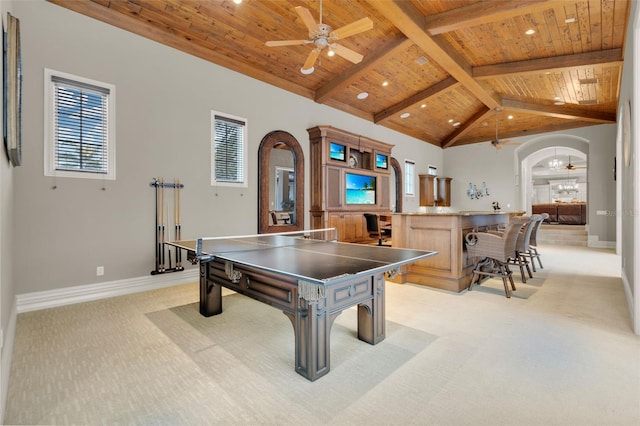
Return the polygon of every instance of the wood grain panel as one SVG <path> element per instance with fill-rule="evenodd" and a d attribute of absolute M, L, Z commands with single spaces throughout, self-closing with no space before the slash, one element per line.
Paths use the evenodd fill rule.
<path fill-rule="evenodd" d="M 372 19 L 374 28 L 338 41 L 341 45 L 364 55 L 364 61 L 357 65 L 339 56 L 329 57 L 323 51 L 310 75 L 301 74 L 300 68 L 313 48 L 312 44 L 281 47 L 265 47 L 266 40 L 308 39 L 308 30 L 295 9 L 296 5 L 307 8 L 316 22 L 320 20 L 320 2 L 316 0 L 246 0 L 238 5 L 229 0 L 48 0 L 55 4 L 142 36 L 361 118 L 369 120 L 432 144 L 445 147 L 490 140 L 495 136 L 492 128 L 474 123 L 484 110 L 501 106 L 503 98 L 518 98 L 533 107 L 533 119 L 521 121 L 517 116 L 511 124 L 519 135 L 579 127 L 593 124 L 579 116 L 565 116 L 563 120 L 550 120 L 545 116 L 558 118 L 554 110 L 544 110 L 555 97 L 573 106 L 595 98 L 597 105 L 581 105 L 585 110 L 616 114 L 622 64 L 596 62 L 566 65 L 567 69 L 542 69 L 540 61 L 586 53 L 611 52 L 624 47 L 631 0 L 323 0 L 322 5 L 322 22 L 336 29 L 364 17 Z M 523 68 L 510 77 L 484 76 L 481 81 L 473 77 L 473 69 L 514 63 Z M 453 77 L 458 84 L 445 93 L 428 93 L 430 87 Z M 390 55 L 384 55 L 395 40 L 402 40 L 402 48 Z M 590 86 L 580 85 L 580 78 L 596 78 L 598 82 Z M 462 123 L 459 129 L 454 129 L 447 121 L 451 118 Z M 361 91 L 370 93 L 364 101 L 356 98 Z M 412 115 L 406 121 L 397 117 L 404 111 Z M 426 64 L 415 63 L 418 58 L 427 58 Z M 527 29 L 535 30 L 534 35 L 525 35 Z M 472 126 L 474 137 L 465 135 Z M 425 93 L 425 100 L 416 100 Z"/>

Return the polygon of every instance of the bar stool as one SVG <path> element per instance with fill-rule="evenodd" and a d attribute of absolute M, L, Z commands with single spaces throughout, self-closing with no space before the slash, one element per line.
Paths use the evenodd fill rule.
<path fill-rule="evenodd" d="M 537 259 L 541 270 L 543 266 L 541 262 L 540 255 L 538 251 L 538 245 L 537 238 L 538 232 L 542 224 L 545 220 L 549 218 L 549 213 L 542 213 L 538 222 L 537 221 L 531 233 L 529 244 L 529 250 L 527 256 L 531 257 L 531 262 L 534 272 L 536 272 L 535 262 L 534 259 Z"/>
<path fill-rule="evenodd" d="M 528 217 L 515 217 L 511 219 L 504 232 L 500 233 L 494 232 L 470 232 L 465 237 L 468 256 L 478 259 L 474 267 L 472 279 L 467 290 L 471 291 L 477 277 L 479 285 L 482 276 L 497 277 L 502 277 L 507 299 L 511 297 L 511 290 L 516 290 L 511 271 L 509 267 L 509 259 L 513 258 L 516 254 L 516 245 L 519 233 L 522 229 L 530 220 Z"/>
<path fill-rule="evenodd" d="M 532 272 L 527 258 L 530 258 L 530 238 L 534 227 L 541 217 L 540 215 L 532 215 L 527 223 L 523 227 L 518 236 L 516 243 L 516 250 L 514 255 L 509 261 L 509 263 L 518 266 L 520 270 L 522 282 L 526 284 L 525 268 L 527 271 L 529 278 L 533 278 Z"/>

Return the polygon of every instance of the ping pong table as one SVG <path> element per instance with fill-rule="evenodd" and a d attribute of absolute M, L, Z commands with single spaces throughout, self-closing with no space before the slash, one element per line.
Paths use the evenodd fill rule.
<path fill-rule="evenodd" d="M 374 346 L 385 338 L 385 273 L 394 273 L 400 266 L 437 254 L 436 252 L 345 243 L 323 238 L 310 237 L 319 234 L 315 231 L 294 232 L 248 236 L 208 238 L 167 243 L 187 251 L 187 257 L 193 263 L 199 262 L 200 274 L 200 296 L 199 307 L 201 315 L 208 317 L 222 313 L 221 287 L 227 288 L 282 310 L 292 323 L 295 336 L 295 371 L 312 382 L 330 371 L 330 331 L 335 318 L 345 309 L 357 305 L 358 338 Z M 324 231 L 334 234 L 336 230 L 332 228 Z"/>

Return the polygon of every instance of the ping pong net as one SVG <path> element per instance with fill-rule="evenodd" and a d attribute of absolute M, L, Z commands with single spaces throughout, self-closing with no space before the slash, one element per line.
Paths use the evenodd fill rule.
<path fill-rule="evenodd" d="M 328 241 L 337 241 L 337 228 L 323 228 L 325 229 L 295 231 L 278 233 L 247 235 L 216 237 L 202 237 L 192 241 L 177 241 L 173 245 L 188 249 L 187 258 L 192 264 L 202 261 L 207 261 L 212 259 L 217 255 L 226 253 L 256 251 L 276 248 L 291 247 L 298 247 Z"/>

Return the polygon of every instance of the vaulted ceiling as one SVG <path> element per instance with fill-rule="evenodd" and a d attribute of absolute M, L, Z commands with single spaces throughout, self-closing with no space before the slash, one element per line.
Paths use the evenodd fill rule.
<path fill-rule="evenodd" d="M 500 139 L 616 122 L 616 117 L 630 0 L 323 0 L 243 0 L 239 5 L 230 0 L 48 0 L 51 2 L 313 100 L 443 148 L 495 140 L 497 131 Z M 338 46 L 323 47 L 313 65 L 313 72 L 302 73 L 301 69 L 317 44 L 301 42 L 312 37 L 311 28 L 321 17 L 329 32 L 335 29 Z M 351 35 L 348 25 L 364 18 L 372 20 L 372 28 Z M 298 44 L 268 47 L 266 41 L 301 40 Z M 329 58 L 329 50 L 338 54 Z"/>

